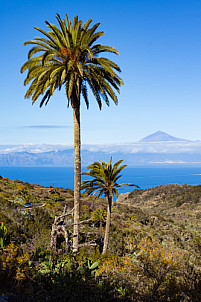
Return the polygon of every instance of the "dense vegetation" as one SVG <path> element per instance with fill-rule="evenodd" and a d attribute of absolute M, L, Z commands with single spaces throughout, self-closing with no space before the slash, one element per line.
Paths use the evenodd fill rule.
<path fill-rule="evenodd" d="M 107 204 L 105 198 L 98 198 L 81 196 L 81 221 L 87 221 L 80 225 L 80 237 L 83 245 L 78 254 L 66 253 L 65 237 L 61 234 L 57 242 L 57 253 L 50 251 L 51 229 L 56 216 L 62 215 L 66 204 L 68 213 L 73 207 L 73 192 L 67 189 L 59 188 L 47 188 L 22 182 L 18 180 L 13 181 L 1 177 L 0 184 L 0 296 L 8 296 L 10 301 L 140 301 L 201 301 L 201 288 L 200 277 L 201 259 L 200 255 L 201 247 L 200 229 L 201 225 L 201 186 L 175 185 L 162 186 L 152 189 L 138 190 L 122 195 L 113 205 L 112 210 L 109 245 L 107 255 L 102 255 Z M 70 214 L 66 219 L 66 228 L 70 236 L 73 231 L 72 223 L 73 218 Z M 93 242 L 94 246 L 83 246 L 87 242 Z M 23 206 L 32 201 L 32 207 Z"/>

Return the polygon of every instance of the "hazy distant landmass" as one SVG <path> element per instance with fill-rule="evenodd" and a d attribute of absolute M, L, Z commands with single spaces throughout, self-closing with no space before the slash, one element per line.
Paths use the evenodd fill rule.
<path fill-rule="evenodd" d="M 161 131 L 158 131 L 145 137 L 139 141 L 134 143 L 130 143 L 109 145 L 83 145 L 81 153 L 83 165 L 88 165 L 97 160 L 109 161 L 110 157 L 115 161 L 122 159 L 129 165 L 166 164 L 175 163 L 179 164 L 180 163 L 197 163 L 201 164 L 201 141 L 190 141 L 178 138 Z M 73 166 L 74 154 L 73 146 L 67 145 L 37 145 L 28 144 L 24 145 L 0 146 L 0 166 Z"/>

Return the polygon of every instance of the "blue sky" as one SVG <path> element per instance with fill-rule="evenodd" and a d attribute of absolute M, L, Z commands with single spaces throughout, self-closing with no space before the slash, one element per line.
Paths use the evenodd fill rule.
<path fill-rule="evenodd" d="M 110 108 L 103 104 L 103 108 L 100 112 L 94 97 L 90 97 L 90 109 L 86 110 L 84 102 L 81 107 L 81 118 L 82 144 L 104 144 L 130 142 L 134 142 L 158 130 L 164 131 L 175 136 L 191 140 L 201 140 L 201 1 L 189 0 L 155 0 L 95 1 L 87 1 L 83 0 L 73 1 L 47 0 L 23 1 L 10 0 L 0 3 L 1 46 L 0 50 L 1 58 L 0 105 L 1 118 L 0 125 L 0 145 L 7 144 L 24 144 L 28 143 L 39 144 L 73 144 L 73 124 L 72 109 L 68 108 L 64 90 L 54 94 L 47 107 L 39 108 L 39 101 L 32 106 L 31 101 L 23 99 L 27 88 L 23 85 L 25 75 L 20 75 L 20 67 L 26 60 L 29 46 L 23 47 L 24 42 L 39 35 L 33 27 L 37 26 L 46 30 L 45 20 L 56 24 L 55 14 L 58 13 L 63 17 L 66 12 L 71 19 L 78 14 L 79 18 L 84 22 L 92 17 L 94 23 L 101 22 L 100 30 L 104 30 L 105 34 L 99 42 L 116 47 L 120 53 L 119 57 L 113 56 L 113 60 L 118 63 L 122 70 L 122 77 L 124 82 L 119 99 L 119 105 L 115 106 L 112 102 Z"/>

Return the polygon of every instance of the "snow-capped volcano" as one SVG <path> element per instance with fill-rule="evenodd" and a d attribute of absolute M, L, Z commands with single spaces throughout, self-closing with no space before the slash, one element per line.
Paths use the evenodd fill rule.
<path fill-rule="evenodd" d="M 146 143 L 147 141 L 147 143 L 154 142 L 185 142 L 183 141 L 187 142 L 188 140 L 183 139 L 172 136 L 162 131 L 158 131 L 154 133 L 145 137 L 138 142 Z"/>

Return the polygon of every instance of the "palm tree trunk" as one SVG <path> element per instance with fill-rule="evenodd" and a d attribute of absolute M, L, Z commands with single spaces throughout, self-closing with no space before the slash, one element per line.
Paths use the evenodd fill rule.
<path fill-rule="evenodd" d="M 75 102 L 71 102 L 73 110 L 74 122 L 74 208 L 75 206 L 74 213 L 74 219 L 73 240 L 73 251 L 74 253 L 78 252 L 79 221 L 80 215 L 80 196 L 81 176 L 81 164 L 80 147 L 81 143 L 80 136 L 80 102 L 76 100 Z"/>
<path fill-rule="evenodd" d="M 101 220 L 100 222 L 99 231 L 102 235 L 103 225 L 103 221 Z"/>
<path fill-rule="evenodd" d="M 106 254 L 108 248 L 109 238 L 109 233 L 111 217 L 111 213 L 112 199 L 112 195 L 108 193 L 106 197 L 107 199 L 108 204 L 107 207 L 107 214 L 106 225 L 105 232 L 104 243 L 103 250 L 102 254 Z"/>

